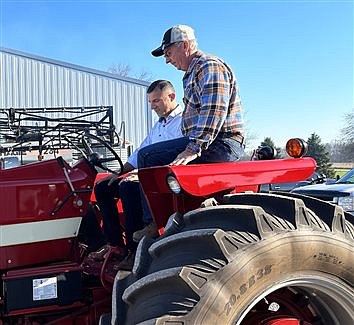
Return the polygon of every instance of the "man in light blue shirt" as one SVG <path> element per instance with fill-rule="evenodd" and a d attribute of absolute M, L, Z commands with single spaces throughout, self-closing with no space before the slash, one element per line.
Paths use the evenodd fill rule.
<path fill-rule="evenodd" d="M 156 113 L 159 117 L 158 123 L 155 123 L 153 127 L 147 136 L 143 141 L 139 147 L 129 156 L 125 165 L 124 172 L 128 172 L 134 169 L 138 168 L 137 160 L 139 149 L 147 146 L 148 145 L 163 141 L 177 138 L 182 136 L 181 130 L 181 126 L 182 106 L 178 105 L 167 115 L 162 111 L 158 112 L 158 108 L 152 108 Z M 129 168 L 130 170 L 125 171 Z"/>
<path fill-rule="evenodd" d="M 101 212 L 103 221 L 103 231 L 107 244 L 97 251 L 90 254 L 90 257 L 96 259 L 103 259 L 105 254 L 113 247 L 117 249 L 125 263 L 120 269 L 129 269 L 132 265 L 134 255 L 137 245 L 133 240 L 133 233 L 138 230 L 144 227 L 144 223 L 148 224 L 152 222 L 152 217 L 147 215 L 143 221 L 143 213 L 147 214 L 148 210 L 145 206 L 143 212 L 143 205 L 147 203 L 141 199 L 140 186 L 137 177 L 137 173 L 133 171 L 138 168 L 137 159 L 138 153 L 140 149 L 152 144 L 159 142 L 182 137 L 181 128 L 182 107 L 177 104 L 175 91 L 173 86 L 169 81 L 163 80 L 156 80 L 148 88 L 147 93 L 149 102 L 153 111 L 158 115 L 159 119 L 138 148 L 131 155 L 123 167 L 123 174 L 131 172 L 124 180 L 120 179 L 115 175 L 111 175 L 99 181 L 95 186 L 94 190 L 98 206 Z M 125 244 L 123 240 L 122 233 L 116 201 L 119 197 L 122 202 L 125 221 Z"/>

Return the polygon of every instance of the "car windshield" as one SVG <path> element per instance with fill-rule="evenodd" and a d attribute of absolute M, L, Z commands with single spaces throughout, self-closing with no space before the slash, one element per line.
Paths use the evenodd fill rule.
<path fill-rule="evenodd" d="M 349 171 L 341 178 L 337 181 L 334 183 L 339 184 L 354 184 L 354 168 Z"/>

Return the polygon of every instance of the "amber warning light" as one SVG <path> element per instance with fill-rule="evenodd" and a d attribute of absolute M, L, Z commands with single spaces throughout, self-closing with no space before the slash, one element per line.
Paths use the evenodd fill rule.
<path fill-rule="evenodd" d="M 299 158 L 303 156 L 307 153 L 308 145 L 303 139 L 298 138 L 295 138 L 288 140 L 286 144 L 286 151 L 288 155 L 294 158 Z"/>

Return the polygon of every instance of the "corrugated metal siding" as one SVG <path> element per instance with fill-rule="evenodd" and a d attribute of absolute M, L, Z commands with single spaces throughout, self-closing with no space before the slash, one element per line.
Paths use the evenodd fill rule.
<path fill-rule="evenodd" d="M 133 142 L 134 146 L 139 145 L 148 132 L 153 122 L 152 113 L 148 106 L 146 91 L 149 83 L 131 78 L 119 78 L 112 74 L 45 58 L 39 57 L 8 49 L 0 48 L 0 108 L 60 107 L 105 106 L 114 106 L 114 122 L 118 132 L 121 127 L 121 122 L 125 123 L 126 139 Z"/>

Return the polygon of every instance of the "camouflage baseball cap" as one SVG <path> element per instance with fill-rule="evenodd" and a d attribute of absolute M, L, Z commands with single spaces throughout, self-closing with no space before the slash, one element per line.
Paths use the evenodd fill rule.
<path fill-rule="evenodd" d="M 163 37 L 161 46 L 160 46 L 151 52 L 153 56 L 157 57 L 161 56 L 165 53 L 163 52 L 165 48 L 174 43 L 187 40 L 191 40 L 195 39 L 194 31 L 191 27 L 184 25 L 177 25 L 172 27 L 166 31 Z"/>

